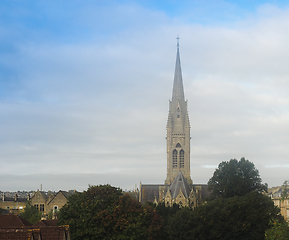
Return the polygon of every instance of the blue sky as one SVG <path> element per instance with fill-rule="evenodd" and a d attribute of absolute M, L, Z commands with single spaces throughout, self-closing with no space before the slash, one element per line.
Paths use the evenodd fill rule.
<path fill-rule="evenodd" d="M 289 4 L 285 1 L 81 1 L 9 1 L 1 1 L 0 14 L 0 125 L 0 180 L 5 183 L 1 190 L 35 190 L 42 184 L 45 190 L 73 189 L 84 190 L 90 184 L 108 183 L 125 188 L 133 188 L 141 181 L 145 183 L 163 183 L 166 176 L 166 123 L 168 111 L 168 101 L 171 97 L 176 49 L 176 35 L 180 36 L 180 47 L 185 93 L 188 100 L 191 123 L 191 173 L 194 183 L 206 183 L 213 173 L 215 167 L 222 161 L 244 157 L 255 163 L 263 180 L 271 186 L 281 185 L 288 178 L 289 110 L 289 71 L 287 65 L 289 58 Z"/>

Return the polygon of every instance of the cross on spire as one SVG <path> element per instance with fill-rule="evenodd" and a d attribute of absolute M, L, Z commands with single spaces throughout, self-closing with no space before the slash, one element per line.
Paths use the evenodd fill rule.
<path fill-rule="evenodd" d="M 177 47 L 179 47 L 179 39 L 180 39 L 178 34 L 176 40 L 177 38 Z"/>

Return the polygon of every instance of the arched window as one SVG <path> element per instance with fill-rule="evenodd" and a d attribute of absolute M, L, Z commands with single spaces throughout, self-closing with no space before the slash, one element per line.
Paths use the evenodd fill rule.
<path fill-rule="evenodd" d="M 173 168 L 177 168 L 177 157 L 178 153 L 176 149 L 174 149 L 173 152 Z"/>
<path fill-rule="evenodd" d="M 180 168 L 184 168 L 184 151 L 182 148 L 180 151 Z"/>

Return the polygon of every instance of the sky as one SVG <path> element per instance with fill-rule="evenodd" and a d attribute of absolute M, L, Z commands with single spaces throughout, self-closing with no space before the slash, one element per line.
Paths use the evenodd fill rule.
<path fill-rule="evenodd" d="M 166 177 L 166 124 L 172 91 L 176 53 L 176 36 L 180 36 L 180 52 L 184 86 L 191 126 L 191 177 L 195 184 L 206 184 L 220 162 L 244 157 L 255 164 L 263 181 L 271 187 L 281 185 L 289 177 L 289 1 L 209 0 L 200 1 L 190 0 L 177 1 L 133 0 L 106 1 L 92 0 L 57 0 L 44 1 L 2 0 L 0 8 L 0 191 L 35 190 L 39 189 L 56 191 L 75 189 L 79 191 L 86 190 L 89 185 L 110 184 L 127 190 L 137 188 L 141 182 L 145 184 L 163 184 Z"/>

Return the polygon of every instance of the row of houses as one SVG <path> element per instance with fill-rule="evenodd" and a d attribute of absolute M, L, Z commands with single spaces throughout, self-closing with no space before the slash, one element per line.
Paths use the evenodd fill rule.
<path fill-rule="evenodd" d="M 18 198 L 16 193 L 15 198 L 6 198 L 3 196 L 2 200 L 0 203 L 0 208 L 5 210 L 8 213 L 17 214 L 21 213 L 24 209 L 26 205 L 27 201 L 29 201 L 31 205 L 36 207 L 42 213 L 44 219 L 51 211 L 53 214 L 53 216 L 57 216 L 54 214 L 67 203 L 68 199 L 68 197 L 74 193 L 76 191 L 68 191 L 70 192 L 60 190 L 56 193 L 52 192 L 47 192 L 36 190 L 38 191 L 34 193 L 34 195 L 30 197 L 29 193 L 27 197 L 28 198 Z"/>

